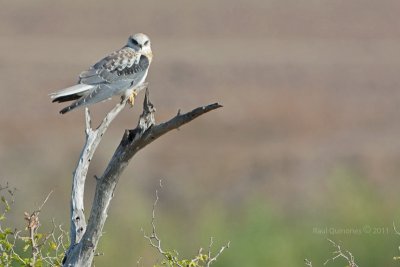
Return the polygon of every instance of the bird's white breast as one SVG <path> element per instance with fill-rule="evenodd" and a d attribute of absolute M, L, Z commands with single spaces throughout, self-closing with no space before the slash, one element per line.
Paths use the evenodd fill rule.
<path fill-rule="evenodd" d="M 147 69 L 141 80 L 140 80 L 132 87 L 131 87 L 124 91 L 124 95 L 125 97 L 129 97 L 133 92 L 135 88 L 143 84 L 146 78 L 148 73 L 148 69 Z"/>

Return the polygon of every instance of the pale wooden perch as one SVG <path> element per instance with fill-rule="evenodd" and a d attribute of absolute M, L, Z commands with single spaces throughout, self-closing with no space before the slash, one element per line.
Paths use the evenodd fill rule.
<path fill-rule="evenodd" d="M 121 100 L 106 116 L 98 127 L 94 131 L 91 127 L 90 115 L 88 109 L 85 109 L 86 127 L 86 141 L 81 153 L 77 166 L 74 172 L 73 179 L 71 199 L 71 230 L 70 234 L 71 244 L 63 261 L 63 266 L 83 266 L 87 267 L 91 266 L 97 245 L 102 233 L 103 228 L 106 220 L 110 203 L 120 176 L 132 157 L 141 149 L 166 133 L 181 126 L 210 111 L 222 107 L 217 103 L 197 108 L 185 114 L 178 114 L 167 122 L 156 125 L 154 115 L 155 109 L 149 98 L 149 93 L 147 89 L 143 105 L 143 112 L 140 117 L 137 127 L 132 130 L 126 130 L 119 145 L 113 155 L 105 171 L 100 177 L 96 177 L 97 183 L 89 219 L 87 225 L 84 214 L 84 187 L 88 169 L 91 160 L 105 132 L 113 120 L 126 105 L 126 99 Z M 147 87 L 147 84 L 136 89 L 137 93 Z"/>

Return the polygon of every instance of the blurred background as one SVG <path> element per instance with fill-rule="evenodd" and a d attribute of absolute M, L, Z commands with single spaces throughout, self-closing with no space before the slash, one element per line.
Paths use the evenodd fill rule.
<path fill-rule="evenodd" d="M 0 1 L 0 183 L 17 187 L 16 202 L 11 214 L 11 222 L 20 228 L 24 228 L 23 212 L 37 209 L 50 190 L 55 190 L 41 215 L 43 229 L 51 227 L 51 218 L 69 230 L 69 200 L 72 173 L 84 141 L 83 108 L 64 115 L 57 114 L 64 105 L 51 103 L 47 94 L 74 84 L 80 72 L 107 54 L 123 46 L 131 33 L 144 32 L 150 36 L 155 57 L 149 73 L 150 96 L 157 109 L 156 118 L 160 123 L 175 115 L 179 109 L 186 111 L 201 105 L 218 102 L 225 106 L 165 136 L 140 152 L 131 162 L 119 182 L 99 249 L 104 255 L 95 259 L 96 266 L 135 266 L 139 257 L 143 266 L 151 266 L 161 259 L 144 239 L 140 229 L 150 230 L 152 206 L 160 178 L 163 183 L 156 215 L 158 230 L 166 249 L 177 249 L 184 258 L 194 255 L 199 247 L 207 247 L 211 236 L 215 239 L 215 249 L 231 240 L 231 246 L 218 260 L 215 266 L 303 266 L 306 257 L 319 267 L 331 254 L 332 249 L 326 237 L 341 243 L 352 252 L 360 266 L 398 266 L 392 257 L 399 255 L 400 238 L 393 231 L 393 222 L 400 224 L 400 107 L 400 52 L 400 2 L 387 0 L 319 1 L 278 0 L 128 1 L 91 0 L 87 1 Z M 93 174 L 101 174 L 126 129 L 135 127 L 141 110 L 142 94 L 134 108 L 124 110 L 108 130 L 92 162 L 86 188 L 86 210 L 90 210 L 94 186 Z M 91 108 L 95 124 L 115 104 L 115 100 Z"/>

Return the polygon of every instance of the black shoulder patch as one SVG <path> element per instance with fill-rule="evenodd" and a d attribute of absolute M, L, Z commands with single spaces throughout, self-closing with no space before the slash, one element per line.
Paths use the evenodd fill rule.
<path fill-rule="evenodd" d="M 131 67 L 120 70 L 116 69 L 115 71 L 116 71 L 118 76 L 125 75 L 130 75 L 136 73 L 142 72 L 146 70 L 148 68 L 149 64 L 149 60 L 146 56 L 142 55 L 141 56 L 138 63 L 137 64 L 133 64 Z"/>

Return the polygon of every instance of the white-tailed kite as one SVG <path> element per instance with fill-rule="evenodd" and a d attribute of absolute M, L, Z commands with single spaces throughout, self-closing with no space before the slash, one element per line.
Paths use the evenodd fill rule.
<path fill-rule="evenodd" d="M 80 74 L 78 84 L 51 94 L 50 95 L 54 102 L 63 102 L 77 100 L 70 105 L 64 108 L 59 112 L 62 114 L 66 113 L 78 107 L 92 104 L 109 99 L 115 95 L 119 95 L 127 97 L 131 105 L 133 105 L 136 94 L 133 90 L 136 87 L 141 85 L 145 81 L 152 58 L 152 54 L 150 41 L 147 35 L 139 33 L 129 37 L 127 44 L 119 50 L 114 52 L 102 59 L 87 70 Z"/>

